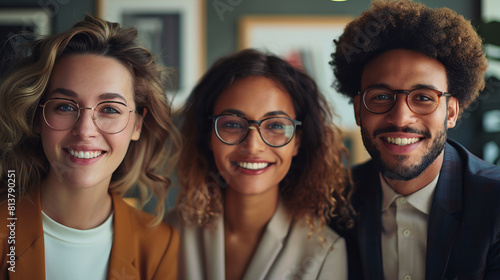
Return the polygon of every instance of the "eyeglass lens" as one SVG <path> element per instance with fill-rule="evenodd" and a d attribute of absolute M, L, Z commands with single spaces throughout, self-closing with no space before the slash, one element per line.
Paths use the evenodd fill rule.
<path fill-rule="evenodd" d="M 287 144 L 293 137 L 295 129 L 294 123 L 289 119 L 281 117 L 274 117 L 264 120 L 260 125 L 260 132 L 261 136 L 266 143 L 272 146 L 281 146 Z M 245 139 L 248 133 L 250 124 L 247 120 L 241 117 L 229 115 L 222 115 L 217 118 L 216 123 L 216 130 L 217 134 L 222 141 L 228 144 L 235 144 L 239 143 Z"/>
<path fill-rule="evenodd" d="M 430 114 L 436 109 L 439 103 L 439 99 L 440 95 L 431 89 L 424 88 L 413 90 L 407 97 L 408 105 L 412 111 L 418 114 Z M 393 91 L 385 88 L 373 88 L 366 91 L 363 98 L 365 106 L 372 112 L 377 113 L 384 113 L 390 111 L 396 101 Z"/>
<path fill-rule="evenodd" d="M 107 133 L 117 133 L 123 130 L 127 126 L 130 115 L 128 107 L 124 104 L 119 102 L 110 101 L 99 103 L 92 113 L 93 119 L 96 125 L 103 131 Z M 81 108 L 78 107 L 77 103 L 68 100 L 60 99 L 52 99 L 45 103 L 43 111 L 44 118 L 47 124 L 52 128 L 58 130 L 64 130 L 69 129 L 75 125 L 79 118 Z"/>

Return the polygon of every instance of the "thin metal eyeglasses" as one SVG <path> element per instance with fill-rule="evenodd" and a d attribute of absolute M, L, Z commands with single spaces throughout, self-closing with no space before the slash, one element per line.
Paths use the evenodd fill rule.
<path fill-rule="evenodd" d="M 419 88 L 411 90 L 393 90 L 381 87 L 373 87 L 357 93 L 362 96 L 364 106 L 369 111 L 376 114 L 383 114 L 389 112 L 394 106 L 396 102 L 396 98 L 397 94 L 406 94 L 406 102 L 411 111 L 420 115 L 427 115 L 433 113 L 437 108 L 440 101 L 440 97 L 444 96 L 448 97 L 453 95 L 449 93 L 429 88 Z"/>
<path fill-rule="evenodd" d="M 130 117 L 130 113 L 137 113 L 137 110 L 130 110 L 126 104 L 118 101 L 104 101 L 97 104 L 94 108 L 88 107 L 82 107 L 74 100 L 63 98 L 51 98 L 42 105 L 38 105 L 43 109 L 43 116 L 47 125 L 53 129 L 58 131 L 67 130 L 73 127 L 78 121 L 80 117 L 80 111 L 86 109 L 92 110 L 92 119 L 95 125 L 102 131 L 109 134 L 115 134 L 124 130 L 128 124 Z"/>
<path fill-rule="evenodd" d="M 215 132 L 219 140 L 226 144 L 231 145 L 239 144 L 245 140 L 249 133 L 250 129 L 257 129 L 263 142 L 272 147 L 281 147 L 287 145 L 292 140 L 296 130 L 296 126 L 301 125 L 303 122 L 284 117 L 270 117 L 259 121 L 255 120 L 249 120 L 241 116 L 230 114 L 221 114 L 208 117 L 214 121 Z M 257 127 L 251 125 L 256 123 Z"/>

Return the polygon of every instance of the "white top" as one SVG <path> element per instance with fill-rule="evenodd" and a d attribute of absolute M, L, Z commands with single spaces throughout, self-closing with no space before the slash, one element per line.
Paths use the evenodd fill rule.
<path fill-rule="evenodd" d="M 322 234 L 325 239 L 325 245 L 320 243 L 315 235 L 308 239 L 309 227 L 303 220 L 294 221 L 290 213 L 283 204 L 279 203 L 274 215 L 269 222 L 244 275 L 242 280 L 283 279 L 347 279 L 347 259 L 344 239 L 326 226 L 322 230 Z M 224 222 L 223 218 L 219 218 L 213 227 L 201 227 L 186 225 L 178 211 L 174 210 L 166 214 L 166 222 L 173 225 L 180 233 L 178 279 L 225 280 Z"/>
<path fill-rule="evenodd" d="M 42 211 L 42 219 L 44 235 L 45 261 L 46 280 L 65 280 L 69 279 L 76 280 L 100 279 L 105 280 L 107 275 L 113 238 L 113 214 L 102 224 L 95 228 L 87 230 L 79 230 L 62 225 L 53 220 Z"/>
<path fill-rule="evenodd" d="M 384 275 L 385 279 L 416 280 L 425 279 L 426 248 L 428 221 L 431 208 L 434 191 L 439 177 L 439 173 L 435 179 L 426 186 L 416 192 L 406 196 L 403 196 L 393 190 L 387 183 L 381 174 L 380 177 L 383 197 L 382 206 L 382 233 L 381 238 Z"/>

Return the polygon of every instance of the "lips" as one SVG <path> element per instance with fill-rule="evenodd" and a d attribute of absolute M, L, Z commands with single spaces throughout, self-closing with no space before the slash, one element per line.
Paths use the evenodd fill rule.
<path fill-rule="evenodd" d="M 391 137 L 384 137 L 383 139 L 389 143 L 394 144 L 400 146 L 404 146 L 416 143 L 421 140 L 419 139 L 421 138 L 412 137 L 414 138 L 409 138 Z"/>
<path fill-rule="evenodd" d="M 253 170 L 258 170 L 263 169 L 269 166 L 271 164 L 267 162 L 235 162 L 236 165 L 244 169 Z"/>
<path fill-rule="evenodd" d="M 69 154 L 70 154 L 74 157 L 81 159 L 91 159 L 96 158 L 100 156 L 105 152 L 101 150 L 91 151 L 81 151 L 75 150 L 68 148 L 67 150 Z"/>

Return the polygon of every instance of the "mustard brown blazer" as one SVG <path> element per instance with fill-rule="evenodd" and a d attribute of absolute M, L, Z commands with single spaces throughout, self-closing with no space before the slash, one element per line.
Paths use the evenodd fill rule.
<path fill-rule="evenodd" d="M 177 279 L 177 257 L 179 242 L 178 232 L 172 227 L 163 223 L 156 227 L 147 226 L 154 216 L 127 205 L 119 196 L 112 196 L 114 212 L 113 228 L 114 232 L 107 279 L 125 279 L 134 280 L 157 279 Z M 44 244 L 44 235 L 42 225 L 42 219 L 39 190 L 36 190 L 16 203 L 15 244 L 7 244 L 10 230 L 7 226 L 11 221 L 7 220 L 9 216 L 7 201 L 0 203 L 0 255 L 0 279 L 23 280 L 32 280 L 45 279 Z M 7 263 L 10 246 L 15 246 L 15 272 L 8 271 L 9 264 Z"/>

